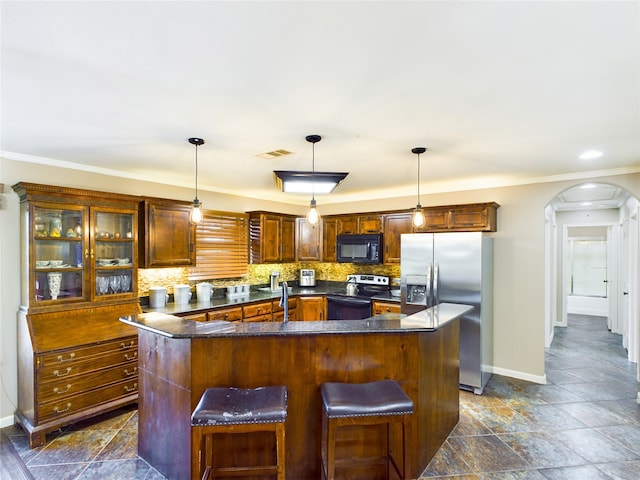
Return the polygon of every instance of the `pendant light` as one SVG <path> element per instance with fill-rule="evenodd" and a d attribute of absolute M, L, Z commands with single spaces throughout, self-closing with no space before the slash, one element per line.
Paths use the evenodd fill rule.
<path fill-rule="evenodd" d="M 321 136 L 317 135 L 310 135 L 305 138 L 308 142 L 312 143 L 312 198 L 310 202 L 310 207 L 307 216 L 309 223 L 313 225 L 318 224 L 319 220 L 319 216 L 316 203 L 315 196 L 315 144 L 321 140 Z"/>
<path fill-rule="evenodd" d="M 189 138 L 188 140 L 193 146 L 194 144 L 196 149 L 195 160 L 195 196 L 190 214 L 190 219 L 191 223 L 196 224 L 200 223 L 203 219 L 202 206 L 198 198 L 198 146 L 202 145 L 205 143 L 203 139 L 199 138 Z"/>
<path fill-rule="evenodd" d="M 424 213 L 422 207 L 420 203 L 420 155 L 426 151 L 426 147 L 416 147 L 411 150 L 411 152 L 417 155 L 417 204 L 412 217 L 412 222 L 415 227 L 422 227 L 425 223 L 425 218 Z"/>

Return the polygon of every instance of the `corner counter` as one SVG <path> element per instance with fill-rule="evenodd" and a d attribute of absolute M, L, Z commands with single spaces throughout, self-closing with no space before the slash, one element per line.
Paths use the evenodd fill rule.
<path fill-rule="evenodd" d="M 288 397 L 286 472 L 289 480 L 320 478 L 321 401 L 319 387 L 324 382 L 365 382 L 383 379 L 396 379 L 415 404 L 415 412 L 411 417 L 407 438 L 408 472 L 411 478 L 417 478 L 457 423 L 459 416 L 459 317 L 472 308 L 465 305 L 443 304 L 413 315 L 389 314 L 379 315 L 366 320 L 266 323 L 198 322 L 156 312 L 120 318 L 123 322 L 139 329 L 139 455 L 170 479 L 192 479 L 190 471 L 190 416 L 205 389 L 214 386 L 231 386 L 247 388 L 269 385 L 287 385 Z M 273 441 L 270 435 L 239 436 L 223 438 L 213 446 L 219 459 L 226 464 L 269 461 L 272 450 L 263 446 Z M 374 454 L 384 435 L 384 429 L 361 430 L 345 428 L 348 441 L 340 445 L 340 455 L 348 456 L 362 450 Z M 356 480 L 384 478 L 384 471 L 362 469 L 348 472 L 348 478 Z M 393 451 L 400 451 L 401 439 L 397 432 L 392 432 L 390 440 Z"/>

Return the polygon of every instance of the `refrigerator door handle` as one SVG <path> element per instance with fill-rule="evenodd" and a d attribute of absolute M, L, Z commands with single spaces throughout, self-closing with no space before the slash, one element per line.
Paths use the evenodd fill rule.
<path fill-rule="evenodd" d="M 432 283 L 433 267 L 433 263 L 429 262 L 427 269 L 427 276 L 426 289 L 427 287 L 426 295 L 427 299 L 426 304 L 427 308 L 433 307 L 433 296 Z"/>
<path fill-rule="evenodd" d="M 438 290 L 439 286 L 439 263 L 437 262 L 436 261 L 434 269 L 433 286 L 432 291 L 433 289 L 433 302 L 432 306 L 436 306 L 440 303 L 439 300 L 439 294 Z"/>

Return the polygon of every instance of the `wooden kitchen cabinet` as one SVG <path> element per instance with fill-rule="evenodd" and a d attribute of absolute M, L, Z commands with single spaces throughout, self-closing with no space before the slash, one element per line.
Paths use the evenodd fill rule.
<path fill-rule="evenodd" d="M 137 225 L 138 197 L 22 182 L 12 186 L 20 198 L 21 219 L 20 232 L 22 245 L 21 306 L 18 315 L 18 406 L 15 417 L 28 434 L 31 448 L 44 444 L 46 434 L 64 426 L 137 401 L 137 336 L 135 330 L 119 321 L 119 317 L 140 313 L 137 291 Z"/>
<path fill-rule="evenodd" d="M 399 302 L 387 302 L 376 300 L 372 302 L 372 314 L 376 315 L 388 313 L 401 313 L 401 306 Z"/>
<path fill-rule="evenodd" d="M 309 321 L 326 320 L 326 296 L 302 296 L 298 297 L 297 310 L 298 320 L 305 321 Z"/>
<path fill-rule="evenodd" d="M 309 261 L 318 261 L 322 260 L 322 251 L 321 247 L 322 237 L 322 228 L 320 223 L 313 225 L 305 218 L 296 218 L 296 233 L 295 237 L 296 243 L 296 260 L 304 262 Z"/>
<path fill-rule="evenodd" d="M 347 215 L 341 215 L 337 217 L 338 221 L 338 234 L 363 234 L 382 233 L 383 230 L 382 215 L 375 213 L 369 214 Z"/>
<path fill-rule="evenodd" d="M 259 211 L 249 212 L 249 229 L 250 263 L 254 264 L 263 263 L 270 263 L 295 262 L 295 221 L 296 217 L 292 215 L 288 215 Z"/>
<path fill-rule="evenodd" d="M 242 321 L 242 307 L 233 307 L 229 308 L 219 308 L 208 312 L 208 321 L 220 320 L 225 321 L 234 322 L 238 322 Z"/>
<path fill-rule="evenodd" d="M 242 307 L 243 313 L 243 322 L 255 322 L 272 321 L 272 300 L 269 301 L 251 304 L 246 305 Z"/>
<path fill-rule="evenodd" d="M 413 229 L 412 220 L 412 215 L 409 211 L 404 213 L 397 213 L 384 215 L 384 232 L 383 237 L 384 247 L 383 260 L 384 264 L 399 264 L 401 257 L 401 234 L 412 233 Z"/>
<path fill-rule="evenodd" d="M 140 259 L 140 266 L 146 268 L 190 266 L 196 264 L 196 252 L 195 248 L 196 232 L 196 226 L 189 221 L 191 203 L 155 198 L 146 198 L 139 203 Z"/>
<path fill-rule="evenodd" d="M 423 232 L 466 231 L 474 231 L 493 232 L 497 231 L 497 208 L 500 206 L 494 202 L 485 203 L 445 206 L 429 207 L 424 209 L 426 224 L 422 227 L 418 228 L 414 227 L 414 232 L 418 233 Z"/>
<path fill-rule="evenodd" d="M 280 306 L 279 307 L 280 299 L 275 300 L 275 298 L 272 302 L 272 312 L 273 316 L 272 320 L 276 322 L 284 322 L 284 308 Z M 297 298 L 291 297 L 288 300 L 288 308 L 289 320 L 293 321 L 297 320 Z"/>
<path fill-rule="evenodd" d="M 327 217 L 323 218 L 322 239 L 322 252 L 323 250 L 322 260 L 326 262 L 333 262 L 337 261 L 337 243 L 338 221 L 337 217 Z"/>

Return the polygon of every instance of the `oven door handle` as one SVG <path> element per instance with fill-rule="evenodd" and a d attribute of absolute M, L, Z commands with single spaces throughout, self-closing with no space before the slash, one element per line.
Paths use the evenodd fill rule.
<path fill-rule="evenodd" d="M 328 295 L 326 300 L 339 305 L 368 305 L 372 302 L 370 299 L 354 297 L 344 296 L 334 296 Z"/>

